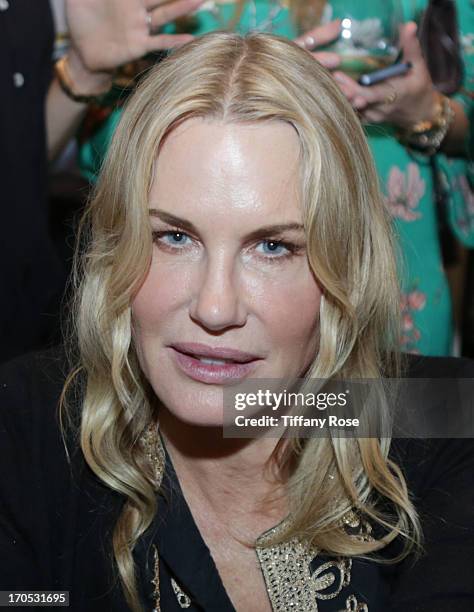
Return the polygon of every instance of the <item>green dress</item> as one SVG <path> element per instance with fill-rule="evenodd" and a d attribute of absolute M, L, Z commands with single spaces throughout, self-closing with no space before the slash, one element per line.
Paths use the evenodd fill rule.
<path fill-rule="evenodd" d="M 401 342 L 402 350 L 430 355 L 450 355 L 453 344 L 453 325 L 450 292 L 442 262 L 433 195 L 433 179 L 428 157 L 411 153 L 397 141 L 390 126 L 377 126 L 365 129 L 376 164 L 386 202 L 393 218 L 394 228 L 399 240 L 401 256 L 399 266 L 402 289 L 401 305 L 403 325 Z M 469 186 L 467 164 L 464 159 L 450 159 L 438 153 L 437 160 L 448 196 L 447 215 L 452 232 L 465 246 L 474 247 L 474 195 Z M 256 0 L 245 7 L 236 30 L 247 31 L 251 29 L 270 31 L 275 34 L 293 38 L 299 33 L 284 3 Z M 80 147 L 79 155 L 82 171 L 89 180 L 94 181 L 121 113 L 118 108 L 113 110 Z M 466 92 L 472 92 L 474 51 L 474 4 L 472 0 L 462 0 L 457 3 L 465 69 L 465 81 L 462 93 L 455 96 L 464 106 L 468 114 L 472 114 L 472 99 Z M 231 19 L 235 9 L 233 4 L 216 5 L 208 1 L 195 15 L 178 23 L 178 30 L 183 28 L 197 35 L 220 29 Z M 406 21 L 416 19 L 427 3 L 422 0 L 402 0 Z M 170 25 L 165 30 L 170 33 L 176 31 L 176 25 Z"/>

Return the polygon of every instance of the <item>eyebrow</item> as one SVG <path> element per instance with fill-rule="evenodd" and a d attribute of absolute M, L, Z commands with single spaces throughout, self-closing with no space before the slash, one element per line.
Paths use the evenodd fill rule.
<path fill-rule="evenodd" d="M 304 227 L 302 223 L 290 222 L 292 223 L 268 225 L 253 231 L 246 236 L 247 240 L 279 235 L 287 231 L 304 231 Z M 195 234 L 199 233 L 196 227 L 189 221 L 176 216 L 170 213 L 153 208 L 149 208 L 149 216 L 158 218 L 162 221 L 171 225 L 179 226 L 185 230 Z"/>

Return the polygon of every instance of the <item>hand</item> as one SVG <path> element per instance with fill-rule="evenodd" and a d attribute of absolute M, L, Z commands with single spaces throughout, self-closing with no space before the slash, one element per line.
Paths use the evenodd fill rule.
<path fill-rule="evenodd" d="M 341 20 L 335 20 L 321 26 L 319 26 L 305 33 L 294 40 L 301 47 L 311 50 L 318 46 L 324 45 L 339 37 L 341 26 Z M 313 57 L 317 60 L 324 66 L 329 69 L 337 68 L 340 64 L 340 58 L 338 54 L 330 52 L 312 52 Z"/>
<path fill-rule="evenodd" d="M 360 114 L 363 121 L 373 123 L 389 123 L 404 129 L 409 129 L 419 121 L 431 120 L 435 116 L 436 106 L 436 93 L 416 35 L 417 26 L 413 21 L 401 26 L 400 39 L 404 62 L 411 62 L 412 68 L 405 75 L 389 79 L 379 84 L 367 87 L 361 86 L 348 76 L 340 72 L 333 73 L 335 78 L 339 84 L 341 89 L 353 106 Z"/>
<path fill-rule="evenodd" d="M 172 35 L 156 34 L 152 32 L 166 23 L 195 10 L 204 0 L 66 0 L 66 7 L 72 50 L 77 53 L 86 69 L 91 72 L 110 72 L 125 63 L 136 60 L 151 51 L 167 49 L 183 44 L 194 37 L 188 34 Z"/>

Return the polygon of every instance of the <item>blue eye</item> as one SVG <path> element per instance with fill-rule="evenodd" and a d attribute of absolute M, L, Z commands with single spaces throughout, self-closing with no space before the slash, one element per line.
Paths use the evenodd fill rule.
<path fill-rule="evenodd" d="M 290 252 L 290 249 L 282 242 L 275 240 L 265 240 L 261 242 L 260 241 L 259 246 L 263 244 L 263 248 L 261 252 L 266 255 L 275 256 L 279 256 L 284 255 Z"/>
<path fill-rule="evenodd" d="M 166 237 L 170 238 L 170 242 L 176 244 L 182 244 L 186 241 L 187 235 L 181 232 L 169 232 Z"/>
<path fill-rule="evenodd" d="M 175 248 L 182 247 L 187 245 L 191 239 L 186 233 L 179 231 L 160 231 L 156 232 L 153 232 L 153 237 L 155 241 Z"/>

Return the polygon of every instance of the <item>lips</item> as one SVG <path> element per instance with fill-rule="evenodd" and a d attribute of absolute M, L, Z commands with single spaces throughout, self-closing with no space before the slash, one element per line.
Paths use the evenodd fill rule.
<path fill-rule="evenodd" d="M 226 347 L 211 347 L 198 343 L 176 343 L 169 346 L 174 361 L 180 370 L 189 377 L 197 381 L 209 384 L 229 384 L 244 378 L 253 372 L 262 357 L 258 355 Z"/>

